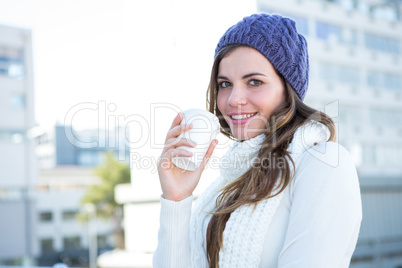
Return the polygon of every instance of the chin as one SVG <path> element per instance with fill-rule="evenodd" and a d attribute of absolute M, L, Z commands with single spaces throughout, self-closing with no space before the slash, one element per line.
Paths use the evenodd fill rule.
<path fill-rule="evenodd" d="M 248 140 L 253 138 L 261 134 L 262 133 L 251 132 L 253 133 L 246 133 L 243 131 L 235 131 L 231 130 L 232 134 L 234 138 L 240 141 Z"/>

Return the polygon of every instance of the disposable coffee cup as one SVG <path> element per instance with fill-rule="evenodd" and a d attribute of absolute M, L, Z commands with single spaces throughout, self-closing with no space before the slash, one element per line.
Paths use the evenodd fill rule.
<path fill-rule="evenodd" d="M 172 159 L 173 164 L 180 168 L 185 170 L 194 171 L 198 169 L 212 141 L 216 137 L 220 130 L 220 124 L 218 118 L 213 114 L 205 110 L 197 109 L 191 109 L 183 112 L 183 119 L 180 125 L 187 124 L 194 124 L 191 130 L 185 132 L 178 137 L 181 138 L 185 138 L 193 141 L 197 144 L 196 147 L 179 146 L 178 149 L 184 149 L 193 153 L 193 157 L 185 157 L 179 156 Z"/>

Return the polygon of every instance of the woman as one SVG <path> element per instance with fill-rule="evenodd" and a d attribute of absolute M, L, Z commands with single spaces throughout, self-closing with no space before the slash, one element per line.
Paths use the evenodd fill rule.
<path fill-rule="evenodd" d="M 192 209 L 193 193 L 203 170 L 217 143 L 215 139 L 211 144 L 199 170 L 192 172 L 184 172 L 170 163 L 173 156 L 192 156 L 185 150 L 176 148 L 181 145 L 194 146 L 191 141 L 177 138 L 181 134 L 192 126 L 180 126 L 182 115 L 176 116 L 168 133 L 158 169 L 162 189 L 159 240 L 153 259 L 154 267 L 239 267 L 243 268 L 258 267 L 274 268 L 279 267 L 302 267 L 315 268 L 348 267 L 357 239 L 362 216 L 359 186 L 356 171 L 348 152 L 335 141 L 335 124 L 329 116 L 302 103 L 307 90 L 309 65 L 306 40 L 298 33 L 292 20 L 277 15 L 253 14 L 228 29 L 217 45 L 210 83 L 208 103 L 209 111 L 216 114 L 220 120 L 221 132 L 236 141 L 225 155 L 225 161 L 221 161 L 220 175 L 199 198 Z"/>

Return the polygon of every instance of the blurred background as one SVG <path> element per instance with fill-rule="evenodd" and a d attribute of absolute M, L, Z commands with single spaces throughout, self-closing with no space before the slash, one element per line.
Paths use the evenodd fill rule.
<path fill-rule="evenodd" d="M 398 0 L 213 0 L 195 1 L 173 0 L 168 1 L 108 0 L 0 0 L 0 267 L 81 267 L 128 268 L 151 267 L 152 254 L 156 247 L 159 222 L 159 197 L 161 193 L 156 168 L 156 161 L 161 152 L 166 132 L 177 112 L 190 108 L 205 109 L 205 97 L 216 44 L 225 30 L 243 17 L 256 12 L 276 13 L 293 18 L 298 29 L 308 40 L 310 59 L 310 84 L 305 103 L 330 115 L 337 124 L 339 143 L 348 149 L 353 157 L 358 171 L 362 195 L 363 219 L 358 242 L 350 267 L 395 268 L 402 266 L 402 1 Z M 215 161 L 210 161 L 196 190 L 196 197 L 217 176 L 219 169 Z M 220 142 L 214 154 L 217 161 L 232 143 L 219 135 Z"/>

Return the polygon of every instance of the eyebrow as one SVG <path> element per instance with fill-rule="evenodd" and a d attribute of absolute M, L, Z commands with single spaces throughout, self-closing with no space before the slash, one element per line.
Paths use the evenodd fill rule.
<path fill-rule="evenodd" d="M 258 75 L 262 76 L 266 76 L 265 74 L 254 72 L 255 73 L 250 73 L 243 76 L 242 79 L 244 79 L 254 76 Z M 218 76 L 217 79 L 230 80 L 227 77 L 223 76 Z"/>

